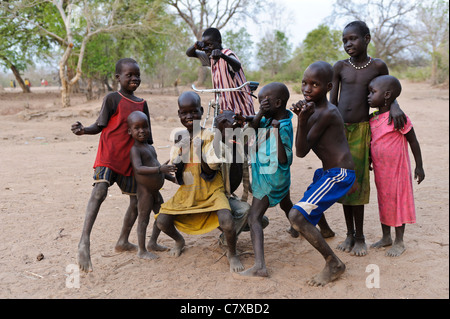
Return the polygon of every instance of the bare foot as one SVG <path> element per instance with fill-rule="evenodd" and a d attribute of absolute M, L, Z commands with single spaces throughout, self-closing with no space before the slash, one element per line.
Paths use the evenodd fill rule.
<path fill-rule="evenodd" d="M 350 253 L 351 255 L 358 256 L 363 256 L 367 255 L 367 247 L 364 238 L 361 239 L 355 238 L 355 243 Z"/>
<path fill-rule="evenodd" d="M 90 255 L 90 250 L 89 246 L 81 244 L 79 244 L 78 251 L 78 264 L 81 271 L 86 272 L 92 272 L 93 270 Z"/>
<path fill-rule="evenodd" d="M 355 242 L 354 238 L 352 234 L 348 235 L 347 235 L 346 239 L 341 243 L 337 246 L 337 249 L 341 251 L 348 252 L 350 252 L 352 249 L 355 243 Z"/>
<path fill-rule="evenodd" d="M 345 264 L 337 258 L 329 262 L 327 262 L 323 270 L 318 274 L 312 277 L 308 282 L 309 285 L 314 286 L 325 286 L 326 284 L 339 278 L 345 270 Z"/>
<path fill-rule="evenodd" d="M 179 241 L 177 241 L 175 242 L 175 246 L 171 249 L 168 251 L 169 255 L 175 257 L 179 257 L 184 249 L 185 245 L 185 240 L 183 239 Z"/>
<path fill-rule="evenodd" d="M 234 255 L 233 256 L 227 257 L 230 265 L 230 272 L 236 272 L 243 271 L 244 269 L 244 267 L 241 262 L 238 256 Z"/>
<path fill-rule="evenodd" d="M 291 237 L 296 238 L 298 238 L 300 234 L 300 233 L 291 226 L 291 227 L 286 230 L 291 236 Z"/>
<path fill-rule="evenodd" d="M 388 246 L 392 245 L 392 238 L 384 238 L 384 237 L 377 242 L 371 245 L 371 248 L 379 248 Z"/>
<path fill-rule="evenodd" d="M 144 250 L 145 251 L 138 251 L 137 256 L 140 258 L 149 260 L 153 260 L 158 258 L 160 257 L 148 251 Z"/>
<path fill-rule="evenodd" d="M 118 252 L 132 251 L 136 251 L 138 250 L 137 246 L 128 242 L 122 243 L 118 242 L 115 247 L 115 251 Z"/>
<path fill-rule="evenodd" d="M 389 257 L 397 257 L 401 255 L 406 249 L 403 242 L 399 243 L 394 243 L 394 244 L 388 251 L 387 250 L 385 255 Z"/>
<path fill-rule="evenodd" d="M 266 268 L 262 268 L 255 266 L 251 267 L 253 268 L 248 269 L 245 271 L 237 273 L 239 276 L 234 278 L 240 278 L 244 277 L 253 278 L 251 277 L 261 278 L 268 277 L 268 273 Z"/>
<path fill-rule="evenodd" d="M 147 250 L 150 251 L 165 251 L 169 250 L 169 248 L 165 246 L 157 244 L 158 243 L 150 242 L 150 240 L 147 246 Z"/>

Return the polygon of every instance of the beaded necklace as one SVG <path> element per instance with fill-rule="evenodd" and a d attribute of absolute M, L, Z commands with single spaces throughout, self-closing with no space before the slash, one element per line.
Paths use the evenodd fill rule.
<path fill-rule="evenodd" d="M 351 66 L 357 70 L 366 68 L 367 67 L 368 67 L 372 60 L 372 59 L 369 55 L 369 59 L 368 61 L 365 65 L 358 67 L 353 63 L 352 64 L 351 58 L 352 57 L 348 58 L 348 62 L 349 62 Z"/>

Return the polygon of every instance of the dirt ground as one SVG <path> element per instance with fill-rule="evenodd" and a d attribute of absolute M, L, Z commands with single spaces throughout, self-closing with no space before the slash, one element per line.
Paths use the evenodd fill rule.
<path fill-rule="evenodd" d="M 115 253 L 114 247 L 119 235 L 128 200 L 115 185 L 111 188 L 96 220 L 91 238 L 91 253 L 94 271 L 77 277 L 76 257 L 86 206 L 92 187 L 92 166 L 96 153 L 99 136 L 75 136 L 70 130 L 71 124 L 78 120 L 87 126 L 94 122 L 101 105 L 101 100 L 87 102 L 83 96 L 72 97 L 72 108 L 60 109 L 57 90 L 35 88 L 31 94 L 0 92 L 0 147 L 2 155 L 0 169 L 0 298 L 8 299 L 31 298 L 78 298 L 111 299 L 115 298 L 260 299 L 332 299 L 336 298 L 349 299 L 443 299 L 449 296 L 449 90 L 432 88 L 428 84 L 403 82 L 403 91 L 398 102 L 412 120 L 421 146 L 426 177 L 420 185 L 414 184 L 417 224 L 406 225 L 405 240 L 407 251 L 398 258 L 385 257 L 385 250 L 370 249 L 366 257 L 356 257 L 334 249 L 345 238 L 346 230 L 342 206 L 336 203 L 325 215 L 337 236 L 326 240 L 348 267 L 340 279 L 323 287 L 311 287 L 305 282 L 324 267 L 323 258 L 302 238 L 292 239 L 287 232 L 288 221 L 279 207 L 270 208 L 266 214 L 271 222 L 265 230 L 265 259 L 271 277 L 260 280 L 237 280 L 230 274 L 227 260 L 217 242 L 219 230 L 200 236 L 186 235 L 186 249 L 180 257 L 174 258 L 162 251 L 155 261 L 140 260 L 135 253 Z M 149 101 L 154 139 L 160 162 L 168 158 L 170 147 L 169 136 L 172 130 L 180 126 L 177 116 L 176 94 L 171 89 L 164 93 L 151 92 L 140 88 L 135 94 Z M 312 152 L 305 159 L 295 158 L 293 163 L 291 196 L 293 201 L 300 199 L 320 164 Z M 376 190 L 372 176 L 371 201 L 366 207 L 365 228 L 366 241 L 369 246 L 380 238 L 381 232 L 377 208 Z M 238 247 L 244 265 L 247 269 L 253 265 L 254 257 L 249 232 L 239 236 Z M 161 192 L 167 200 L 175 193 L 177 186 L 167 182 Z M 163 233 L 158 242 L 171 247 L 174 242 Z M 129 240 L 136 244 L 136 230 L 134 226 Z M 207 94 L 202 94 L 203 106 L 212 97 Z M 302 97 L 293 93 L 289 105 Z"/>

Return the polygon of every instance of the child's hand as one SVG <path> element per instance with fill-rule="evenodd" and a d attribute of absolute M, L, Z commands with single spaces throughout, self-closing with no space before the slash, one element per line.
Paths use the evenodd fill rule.
<path fill-rule="evenodd" d="M 425 176 L 425 175 L 424 171 L 422 167 L 417 167 L 415 168 L 414 179 L 416 179 L 418 184 L 419 184 L 424 180 Z"/>
<path fill-rule="evenodd" d="M 168 164 L 169 162 L 169 160 L 168 159 L 165 163 L 160 166 L 160 172 L 167 174 L 170 174 L 176 172 L 177 170 L 176 166 L 172 164 Z"/>
<path fill-rule="evenodd" d="M 306 101 L 305 100 L 301 100 L 294 104 L 292 104 L 291 111 L 297 115 L 298 116 L 306 103 Z"/>
<path fill-rule="evenodd" d="M 211 58 L 217 61 L 218 60 L 221 58 L 222 54 L 221 50 L 219 49 L 216 49 L 212 50 L 210 57 Z"/>
<path fill-rule="evenodd" d="M 246 120 L 246 118 L 241 114 L 243 113 L 236 113 L 233 117 L 234 121 L 232 125 L 233 128 L 239 127 L 243 127 Z"/>
<path fill-rule="evenodd" d="M 299 116 L 299 120 L 302 124 L 306 124 L 311 115 L 315 112 L 315 103 L 313 102 L 307 102 L 303 107 L 300 112 L 298 116 Z"/>
<path fill-rule="evenodd" d="M 263 114 L 267 113 L 270 109 L 270 105 L 268 97 L 265 97 L 265 98 L 261 100 L 260 105 L 260 112 Z"/>
<path fill-rule="evenodd" d="M 280 126 L 280 122 L 278 120 L 274 119 L 273 119 L 271 123 L 271 124 L 273 128 L 277 128 L 277 130 Z"/>
<path fill-rule="evenodd" d="M 204 47 L 204 43 L 201 41 L 196 41 L 194 45 L 194 46 L 196 50 L 200 50 L 203 51 L 205 46 Z"/>
<path fill-rule="evenodd" d="M 71 129 L 74 134 L 78 135 L 82 135 L 86 132 L 84 132 L 84 127 L 78 120 L 76 123 L 72 124 Z"/>

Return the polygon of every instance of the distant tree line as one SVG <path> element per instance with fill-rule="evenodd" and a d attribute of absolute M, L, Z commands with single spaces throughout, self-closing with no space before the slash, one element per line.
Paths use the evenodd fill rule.
<path fill-rule="evenodd" d="M 186 48 L 193 44 L 207 27 L 213 26 L 222 30 L 224 48 L 228 47 L 236 52 L 244 66 L 254 66 L 246 72 L 251 80 L 265 82 L 273 80 L 299 82 L 304 69 L 313 61 L 322 60 L 333 63 L 346 57 L 341 40 L 342 30 L 346 23 L 355 20 L 364 20 L 371 30 L 372 40 L 369 49 L 370 55 L 384 59 L 392 72 L 398 76 L 438 84 L 449 82 L 449 0 L 410 1 L 402 0 L 334 0 L 332 15 L 315 29 L 309 32 L 302 43 L 294 49 L 283 29 L 274 27 L 256 41 L 239 22 L 251 19 L 253 23 L 259 23 L 258 17 L 275 4 L 262 0 L 245 0 L 223 1 L 201 0 L 184 1 L 180 0 L 20 0 L 0 1 L 0 66 L 5 70 L 11 70 L 18 84 L 24 92 L 30 92 L 22 77 L 25 70 L 38 61 L 57 66 L 61 85 L 61 102 L 63 107 L 70 106 L 70 95 L 82 85 L 88 98 L 94 97 L 93 91 L 100 87 L 112 90 L 117 89 L 114 74 L 114 65 L 119 58 L 127 56 L 136 59 L 144 73 L 152 84 L 161 87 L 197 82 L 208 85 L 207 72 L 196 60 L 185 57 Z"/>

